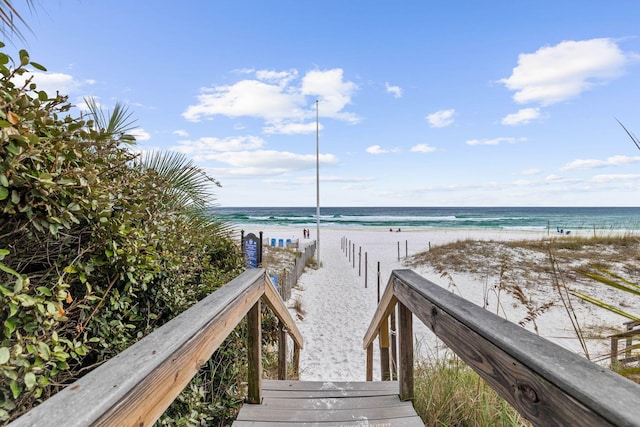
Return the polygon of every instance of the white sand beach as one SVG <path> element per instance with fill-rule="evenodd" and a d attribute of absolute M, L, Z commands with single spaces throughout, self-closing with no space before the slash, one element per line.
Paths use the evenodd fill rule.
<path fill-rule="evenodd" d="M 547 236 L 547 231 L 458 230 L 428 229 L 394 231 L 374 229 L 320 228 L 320 269 L 307 269 L 299 281 L 299 290 L 294 290 L 289 305 L 298 297 L 306 314 L 297 322 L 306 343 L 301 353 L 301 380 L 323 380 L 364 381 L 366 354 L 362 347 L 363 338 L 377 306 L 377 266 L 380 262 L 381 294 L 393 269 L 404 268 L 405 257 L 424 251 L 433 246 L 464 239 L 493 240 L 539 239 Z M 487 277 L 483 280 L 469 274 L 452 274 L 450 278 L 444 278 L 427 266 L 413 268 L 419 274 L 435 283 L 448 288 L 465 298 L 516 323 L 526 315 L 526 311 L 521 305 L 513 303 L 506 294 L 498 296 L 490 291 L 496 278 Z M 559 303 L 536 319 L 540 335 L 576 353 L 582 353 L 565 311 Z M 625 318 L 583 303 L 575 305 L 578 318 L 586 323 L 620 328 Z M 419 320 L 414 319 L 414 334 L 419 354 L 427 356 L 440 348 L 434 335 Z M 267 242 L 272 238 L 297 239 L 304 244 L 303 231 L 282 227 L 265 230 L 264 236 Z M 588 341 L 590 356 L 607 354 L 609 347 L 608 339 L 597 339 Z M 355 256 L 351 261 L 341 246 L 344 238 L 355 246 Z M 379 379 L 379 355 L 374 351 L 374 379 Z M 365 252 L 367 259 L 367 286 L 365 289 Z M 314 227 L 307 242 L 316 238 L 316 231 Z M 549 291 L 541 288 L 540 293 L 549 296 Z M 534 330 L 530 324 L 527 329 Z"/>

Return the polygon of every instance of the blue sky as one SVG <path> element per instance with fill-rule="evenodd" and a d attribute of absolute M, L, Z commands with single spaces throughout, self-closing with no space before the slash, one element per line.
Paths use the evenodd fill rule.
<path fill-rule="evenodd" d="M 218 206 L 316 206 L 316 141 L 315 100 L 319 100 L 320 196 L 322 206 L 637 206 L 640 186 L 640 153 L 615 119 L 640 136 L 640 1 L 598 1 L 317 1 L 198 1 L 64 0 L 42 2 L 33 14 L 19 2 L 34 34 L 25 33 L 26 43 L 15 42 L 15 48 L 27 48 L 33 60 L 47 67 L 48 73 L 34 77 L 41 88 L 68 94 L 71 101 L 82 109 L 83 97 L 93 96 L 106 111 L 119 101 L 125 103 L 136 119 L 139 150 L 171 150 L 183 152 L 223 184 L 214 190 Z"/>

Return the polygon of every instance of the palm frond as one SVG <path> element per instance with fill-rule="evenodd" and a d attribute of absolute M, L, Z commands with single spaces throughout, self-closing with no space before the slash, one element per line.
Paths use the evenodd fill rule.
<path fill-rule="evenodd" d="M 106 135 L 122 137 L 132 130 L 136 128 L 134 119 L 132 119 L 132 114 L 123 103 L 119 102 L 116 103 L 112 111 L 110 111 L 107 115 L 92 97 L 84 98 L 86 104 L 98 130 Z"/>
<path fill-rule="evenodd" d="M 631 320 L 636 321 L 640 321 L 640 317 L 627 312 L 615 306 L 606 303 L 598 299 L 574 290 L 571 290 L 571 294 L 581 299 L 599 307 L 620 315 Z"/>

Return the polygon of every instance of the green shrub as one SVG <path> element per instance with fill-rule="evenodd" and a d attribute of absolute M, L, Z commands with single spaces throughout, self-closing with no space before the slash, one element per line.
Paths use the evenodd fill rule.
<path fill-rule="evenodd" d="M 0 287 L 0 421 L 13 419 L 93 367 L 121 351 L 235 276 L 243 269 L 240 254 L 225 225 L 216 220 L 207 209 L 210 188 L 218 183 L 180 155 L 159 153 L 140 158 L 130 149 L 136 140 L 126 133 L 130 129 L 129 116 L 119 104 L 107 119 L 89 102 L 92 111 L 88 117 L 70 117 L 71 106 L 64 96 L 47 94 L 29 80 L 27 70 L 44 68 L 31 61 L 27 52 L 21 51 L 17 63 L 0 51 Z"/>

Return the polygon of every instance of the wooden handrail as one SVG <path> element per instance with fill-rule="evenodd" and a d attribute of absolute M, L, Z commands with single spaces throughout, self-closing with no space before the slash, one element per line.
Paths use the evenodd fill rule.
<path fill-rule="evenodd" d="M 391 275 L 387 288 L 364 339 L 364 347 L 368 352 L 382 323 L 386 321 L 385 315 L 392 309 L 393 297 L 397 298 L 400 314 L 400 380 L 401 398 L 413 399 L 413 368 L 412 363 L 413 339 L 403 335 L 402 328 L 411 329 L 411 313 L 417 317 L 506 400 L 527 419 L 537 426 L 562 425 L 589 425 L 640 426 L 640 386 L 613 372 L 587 360 L 438 286 L 410 270 L 394 270 Z"/>
<path fill-rule="evenodd" d="M 73 426 L 102 425 L 126 426 L 131 425 L 144 426 L 153 424 L 173 401 L 224 340 L 250 311 L 259 322 L 259 313 L 254 313 L 262 297 L 285 326 L 297 349 L 304 347 L 302 337 L 292 317 L 276 291 L 264 269 L 249 269 L 181 314 L 50 398 L 13 422 L 10 426 L 56 425 Z M 256 352 L 260 356 L 258 339 Z"/>

